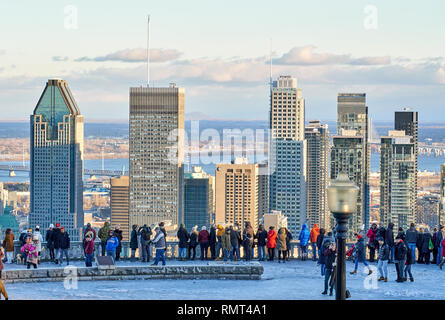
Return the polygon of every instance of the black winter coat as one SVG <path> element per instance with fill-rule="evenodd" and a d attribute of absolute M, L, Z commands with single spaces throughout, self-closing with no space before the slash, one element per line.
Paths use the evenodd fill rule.
<path fill-rule="evenodd" d="M 443 239 L 443 236 L 441 231 L 437 231 L 436 234 L 436 240 L 435 245 L 438 249 L 439 248 Z"/>
<path fill-rule="evenodd" d="M 418 232 L 417 231 L 414 227 L 410 227 L 406 232 L 406 242 L 409 243 L 417 243 L 418 236 Z"/>
<path fill-rule="evenodd" d="M 406 257 L 408 249 L 407 246 L 404 241 L 400 241 L 395 244 L 394 259 L 397 261 L 402 261 L 406 260 Z"/>
<path fill-rule="evenodd" d="M 177 233 L 177 235 L 179 242 L 179 248 L 186 248 L 190 237 L 186 229 L 184 228 L 180 228 Z"/>
<path fill-rule="evenodd" d="M 211 245 L 215 245 L 217 241 L 216 233 L 216 229 L 213 227 L 211 227 L 209 237 L 209 244 Z"/>
<path fill-rule="evenodd" d="M 328 270 L 332 270 L 334 269 L 333 264 L 335 260 L 336 256 L 336 252 L 335 250 L 327 249 L 324 254 L 325 258 L 326 256 L 325 264 L 325 268 Z"/>
<path fill-rule="evenodd" d="M 378 260 L 384 261 L 388 261 L 390 256 L 390 249 L 388 245 L 387 244 L 383 244 L 383 246 L 379 249 L 378 256 Z"/>
<path fill-rule="evenodd" d="M 257 242 L 258 246 L 265 246 L 266 244 L 267 235 L 267 231 L 263 229 L 264 230 L 258 230 L 256 235 L 255 238 L 259 241 Z"/>
<path fill-rule="evenodd" d="M 233 230 L 232 228 L 230 235 L 231 245 L 234 247 L 239 246 L 239 245 L 241 241 L 241 237 L 239 231 Z"/>
<path fill-rule="evenodd" d="M 198 234 L 194 232 L 191 232 L 190 235 L 190 246 L 192 247 L 196 247 L 198 243 Z"/>
<path fill-rule="evenodd" d="M 432 242 L 432 237 L 430 233 L 428 232 L 424 232 L 422 238 L 422 243 L 421 252 L 424 253 L 428 253 L 430 252 L 429 245 L 430 239 Z"/>
<path fill-rule="evenodd" d="M 415 261 L 412 258 L 412 251 L 410 247 L 408 246 L 407 245 L 407 249 L 406 264 L 409 265 L 414 264 Z"/>
<path fill-rule="evenodd" d="M 394 234 L 393 229 L 394 225 L 393 223 L 389 223 L 385 233 L 385 241 L 390 247 L 394 246 Z"/>
<path fill-rule="evenodd" d="M 319 234 L 317 237 L 316 244 L 318 249 L 320 249 L 321 248 L 324 237 L 324 234 Z"/>
<path fill-rule="evenodd" d="M 60 249 L 60 243 L 59 239 L 61 235 L 61 232 L 59 228 L 55 228 L 54 230 L 53 228 L 53 234 L 52 236 L 54 245 L 54 249 Z"/>
<path fill-rule="evenodd" d="M 54 230 L 47 230 L 46 233 L 45 239 L 47 243 L 47 248 L 50 249 L 54 249 Z"/>
<path fill-rule="evenodd" d="M 383 240 L 385 243 L 386 232 L 386 228 L 382 226 L 383 227 L 378 228 L 375 239 L 378 240 L 376 241 Z"/>
<path fill-rule="evenodd" d="M 70 240 L 69 236 L 67 232 L 64 232 L 62 235 L 62 232 L 59 232 L 57 236 L 55 248 L 60 249 L 69 249 L 70 247 Z"/>
<path fill-rule="evenodd" d="M 363 238 L 359 239 L 361 240 L 358 240 L 355 246 L 355 249 L 357 253 L 357 257 L 359 262 L 364 262 L 366 258 L 366 254 L 364 242 Z"/>

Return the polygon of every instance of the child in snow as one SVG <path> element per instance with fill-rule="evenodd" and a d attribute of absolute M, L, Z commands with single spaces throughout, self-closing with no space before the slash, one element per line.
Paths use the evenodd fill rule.
<path fill-rule="evenodd" d="M 30 266 L 33 265 L 35 270 L 37 267 L 38 257 L 38 253 L 35 246 L 33 245 L 31 237 L 27 237 L 25 245 L 21 247 L 21 252 L 25 254 L 27 263 L 27 269 L 30 269 Z M 35 241 L 38 241 L 38 237 L 34 238 Z"/>

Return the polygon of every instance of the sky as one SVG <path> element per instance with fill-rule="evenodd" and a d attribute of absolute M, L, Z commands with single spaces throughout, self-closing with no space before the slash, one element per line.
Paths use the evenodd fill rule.
<path fill-rule="evenodd" d="M 214 119 L 267 119 L 269 89 L 270 55 L 273 61 L 272 76 L 291 75 L 297 78 L 306 103 L 306 119 L 336 120 L 336 97 L 338 92 L 366 92 L 370 116 L 375 120 L 392 120 L 394 111 L 406 106 L 419 111 L 419 120 L 435 122 L 445 121 L 440 111 L 445 107 L 445 2 L 441 0 L 418 1 L 382 0 L 303 1 L 297 0 L 257 1 L 215 1 L 203 0 L 175 1 L 139 0 L 125 1 L 43 0 L 0 1 L 0 120 L 28 120 L 48 78 L 62 78 L 67 80 L 86 121 L 128 120 L 129 87 L 146 85 L 146 19 L 150 13 L 150 86 L 167 86 L 171 81 L 186 90 L 186 113 Z"/>

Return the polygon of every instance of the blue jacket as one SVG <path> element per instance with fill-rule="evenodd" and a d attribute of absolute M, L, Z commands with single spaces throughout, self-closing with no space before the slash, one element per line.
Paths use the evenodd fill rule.
<path fill-rule="evenodd" d="M 119 244 L 119 241 L 117 237 L 115 236 L 111 237 L 110 236 L 107 240 L 106 249 L 108 251 L 115 251 Z"/>
<path fill-rule="evenodd" d="M 303 224 L 302 229 L 299 235 L 299 240 L 301 245 L 305 246 L 308 244 L 310 237 L 310 231 L 307 225 L 305 224 Z"/>

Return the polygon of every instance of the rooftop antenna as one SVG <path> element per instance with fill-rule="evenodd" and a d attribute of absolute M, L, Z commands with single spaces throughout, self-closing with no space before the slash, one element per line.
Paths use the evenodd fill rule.
<path fill-rule="evenodd" d="M 149 45 L 149 29 L 150 19 L 150 15 L 148 15 L 147 24 L 147 87 L 149 87 L 150 78 L 149 67 L 150 58 Z"/>

